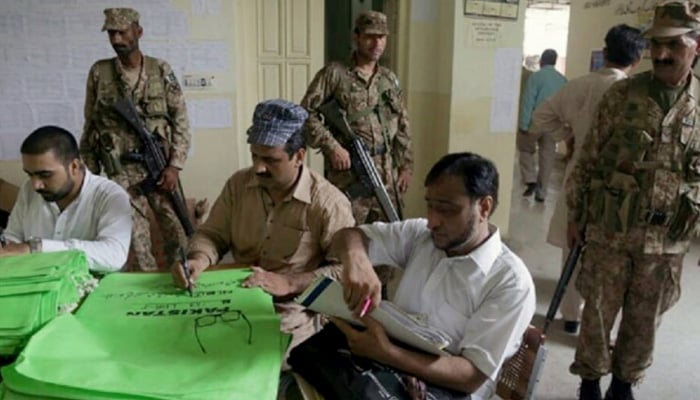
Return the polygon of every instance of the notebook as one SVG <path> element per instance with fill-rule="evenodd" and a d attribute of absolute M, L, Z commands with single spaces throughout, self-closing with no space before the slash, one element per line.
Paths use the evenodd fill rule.
<path fill-rule="evenodd" d="M 389 337 L 420 350 L 437 355 L 448 355 L 445 349 L 451 342 L 449 335 L 437 329 L 430 327 L 424 322 L 400 309 L 397 305 L 389 301 L 383 300 L 369 315 L 375 319 L 383 326 Z M 299 296 L 294 300 L 299 304 L 309 309 L 319 313 L 337 317 L 357 325 L 363 325 L 361 321 L 354 317 L 344 301 L 343 294 L 343 289 L 340 283 L 329 277 L 321 277 L 316 280 Z"/>

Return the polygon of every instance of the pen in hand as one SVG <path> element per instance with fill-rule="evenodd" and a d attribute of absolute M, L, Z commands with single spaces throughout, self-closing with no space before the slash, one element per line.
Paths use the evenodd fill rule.
<path fill-rule="evenodd" d="M 181 262 L 185 279 L 186 279 L 186 288 L 191 298 L 193 295 L 192 285 L 191 278 L 191 271 L 190 269 L 188 260 L 184 251 L 181 247 L 180 249 L 181 257 Z"/>
<path fill-rule="evenodd" d="M 364 317 L 367 313 L 369 309 L 372 304 L 372 299 L 368 297 L 367 297 L 364 302 L 361 310 L 359 316 L 360 318 Z"/>

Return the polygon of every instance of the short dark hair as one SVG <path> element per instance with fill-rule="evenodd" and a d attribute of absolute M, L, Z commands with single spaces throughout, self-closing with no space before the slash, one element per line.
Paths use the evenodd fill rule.
<path fill-rule="evenodd" d="M 303 133 L 303 129 L 299 129 L 298 131 L 293 134 L 287 141 L 284 146 L 284 151 L 288 154 L 290 158 L 298 151 L 303 148 L 306 148 L 306 141 Z"/>
<path fill-rule="evenodd" d="M 639 29 L 623 24 L 619 24 L 611 28 L 607 33 L 605 37 L 606 55 L 606 59 L 611 63 L 624 67 L 630 66 L 641 58 L 642 53 L 647 46 L 647 41 L 643 38 L 642 33 Z"/>
<path fill-rule="evenodd" d="M 541 55 L 540 60 L 540 65 L 555 65 L 557 61 L 558 56 L 557 52 L 553 49 L 545 49 Z"/>
<path fill-rule="evenodd" d="M 463 152 L 461 153 L 453 153 L 443 156 L 431 169 L 426 176 L 424 184 L 426 187 L 432 184 L 436 181 L 443 175 L 449 175 L 462 178 L 465 192 L 470 199 L 474 200 L 489 196 L 493 197 L 493 207 L 491 213 L 495 210 L 498 203 L 499 174 L 493 162 L 477 154 L 469 152 Z"/>
<path fill-rule="evenodd" d="M 52 150 L 54 154 L 62 163 L 67 164 L 73 160 L 80 157 L 77 142 L 74 136 L 68 131 L 60 127 L 48 125 L 49 126 L 43 126 L 33 131 L 23 142 L 20 150 L 22 154 L 33 155 L 40 155 Z"/>

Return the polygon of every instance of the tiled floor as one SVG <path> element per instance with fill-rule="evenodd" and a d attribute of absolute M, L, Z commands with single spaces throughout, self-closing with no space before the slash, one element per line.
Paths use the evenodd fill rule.
<path fill-rule="evenodd" d="M 654 364 L 648 369 L 646 377 L 634 391 L 637 400 L 651 400 L 700 399 L 700 289 L 700 268 L 697 264 L 700 254 L 700 245 L 695 244 L 686 258 L 683 271 L 681 300 L 666 314 L 657 334 Z M 536 285 L 538 304 L 534 324 L 541 327 L 560 273 L 561 251 L 545 242 L 549 222 L 559 190 L 562 173 L 560 167 L 552 178 L 552 183 L 544 203 L 536 203 L 532 197 L 522 198 L 523 187 L 516 178 L 513 189 L 510 230 L 506 243 L 526 262 L 532 274 Z M 563 333 L 561 320 L 557 319 L 550 327 L 546 344 L 548 352 L 542 375 L 535 394 L 535 399 L 550 400 L 577 399 L 579 379 L 567 371 L 573 357 L 577 337 Z M 602 387 L 606 390 L 609 379 L 604 379 Z M 515 176 L 519 176 L 516 163 Z"/>

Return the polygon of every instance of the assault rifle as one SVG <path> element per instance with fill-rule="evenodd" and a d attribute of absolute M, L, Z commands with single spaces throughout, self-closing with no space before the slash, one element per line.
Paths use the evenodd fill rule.
<path fill-rule="evenodd" d="M 143 148 L 141 153 L 132 153 L 127 155 L 128 158 L 134 161 L 142 162 L 146 169 L 148 174 L 147 178 L 141 186 L 146 190 L 152 190 L 156 185 L 163 171 L 168 165 L 163 151 L 155 136 L 147 130 L 143 122 L 140 118 L 134 105 L 130 98 L 123 98 L 115 103 L 113 107 L 116 112 L 121 115 L 133 130 L 137 132 L 143 144 Z M 194 232 L 193 226 L 188 216 L 186 205 L 181 191 L 178 190 L 169 192 L 172 203 L 176 214 L 187 236 L 191 236 Z"/>
<path fill-rule="evenodd" d="M 360 138 L 355 135 L 349 125 L 336 100 L 332 99 L 319 107 L 319 111 L 323 116 L 326 123 L 344 148 L 348 150 L 350 154 L 352 169 L 359 182 L 346 190 L 346 195 L 351 199 L 356 196 L 366 197 L 370 195 L 375 196 L 389 222 L 395 222 L 401 219 L 390 199 L 385 187 L 372 159 Z M 390 145 L 385 142 L 385 146 Z"/>
<path fill-rule="evenodd" d="M 582 251 L 583 244 L 579 242 L 570 251 L 564 265 L 560 278 L 558 282 L 544 322 L 543 333 L 546 333 L 550 324 L 554 319 L 568 284 L 571 278 Z"/>

